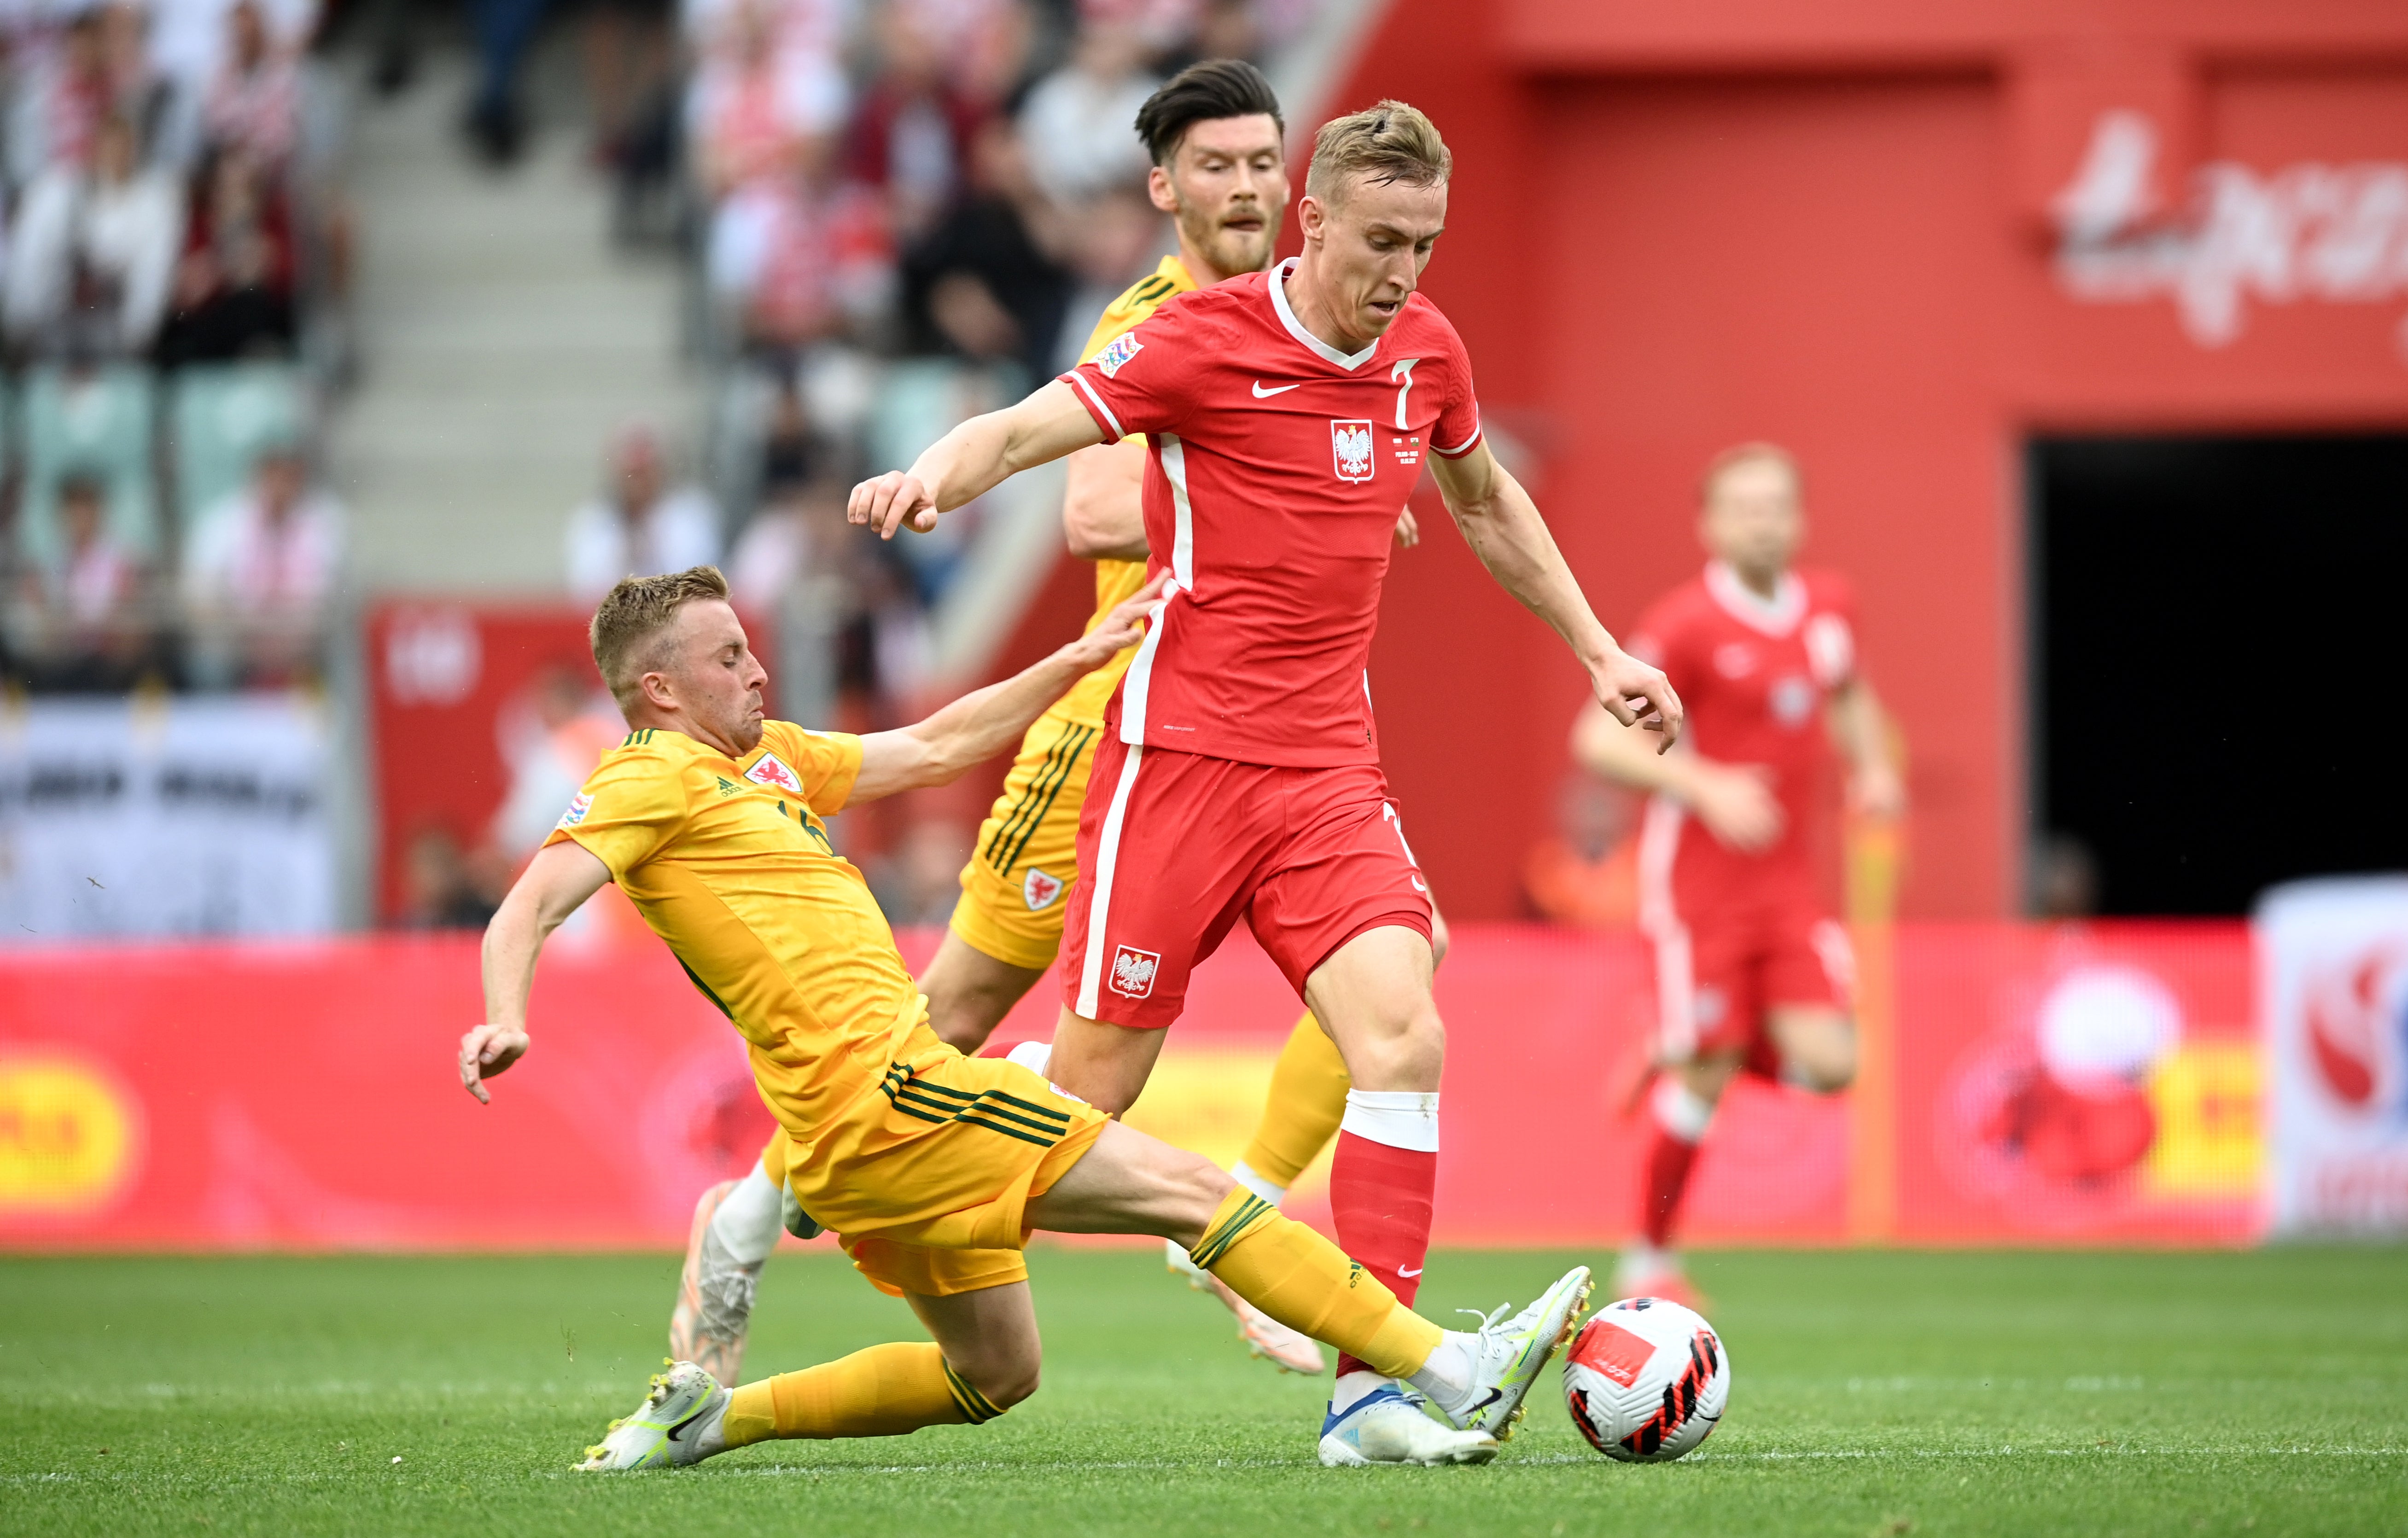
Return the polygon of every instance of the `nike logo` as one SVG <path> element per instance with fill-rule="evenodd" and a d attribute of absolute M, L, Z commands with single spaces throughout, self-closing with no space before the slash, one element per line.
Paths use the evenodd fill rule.
<path fill-rule="evenodd" d="M 1492 1387 L 1485 1396 L 1468 1410 L 1463 1418 L 1463 1424 L 1468 1428 L 1477 1426 L 1483 1411 L 1502 1399 L 1502 1387 Z"/>
<path fill-rule="evenodd" d="M 1414 1277 L 1423 1273 L 1423 1268 L 1414 1268 L 1412 1269 L 1400 1269 L 1398 1274 L 1401 1277 Z"/>
<path fill-rule="evenodd" d="M 1267 389 L 1257 379 L 1252 385 L 1254 396 L 1258 399 L 1270 397 L 1300 387 L 1301 382 L 1284 385 Z"/>

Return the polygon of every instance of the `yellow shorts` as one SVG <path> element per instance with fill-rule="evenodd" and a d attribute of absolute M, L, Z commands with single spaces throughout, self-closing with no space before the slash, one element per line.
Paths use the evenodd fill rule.
<path fill-rule="evenodd" d="M 1049 712 L 1028 728 L 1002 791 L 982 826 L 972 858 L 961 874 L 962 894 L 951 917 L 951 929 L 975 949 L 1007 964 L 1039 970 L 1052 964 L 1059 947 L 1069 890 L 1077 878 L 1076 849 L 1078 826 L 1099 727 Z"/>
<path fill-rule="evenodd" d="M 836 1124 L 820 1127 L 810 1152 L 800 1157 L 783 1129 L 764 1152 L 764 1172 L 789 1188 L 807 1214 L 835 1234 L 857 1268 L 883 1292 L 945 1296 L 1024 1280 L 1025 1205 L 1054 1184 L 1092 1145 L 1109 1118 L 1087 1103 L 1056 1092 L 1038 1074 L 1002 1058 L 965 1057 L 921 1024 L 907 1038 L 878 1088 Z"/>

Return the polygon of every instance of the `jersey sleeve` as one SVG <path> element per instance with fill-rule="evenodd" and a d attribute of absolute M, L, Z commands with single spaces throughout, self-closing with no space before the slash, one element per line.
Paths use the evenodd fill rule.
<path fill-rule="evenodd" d="M 1456 459 L 1469 453 L 1484 437 L 1469 352 L 1450 324 L 1445 329 L 1446 390 L 1432 431 L 1431 449 L 1443 458 Z"/>
<path fill-rule="evenodd" d="M 802 798 L 813 812 L 824 817 L 838 812 L 848 801 L 863 763 L 862 738 L 847 733 L 812 731 L 788 722 L 765 723 L 764 733 L 774 752 L 790 766 L 802 784 Z"/>
<path fill-rule="evenodd" d="M 1178 430 L 1191 410 L 1198 329 L 1180 305 L 1170 303 L 1107 342 L 1075 368 L 1058 377 L 1070 385 L 1109 442 L 1116 442 L 1132 435 Z"/>
<path fill-rule="evenodd" d="M 573 840 L 602 860 L 618 882 L 658 851 L 683 823 L 690 804 L 680 768 L 661 757 L 638 752 L 615 755 L 595 770 L 565 812 L 544 844 Z"/>

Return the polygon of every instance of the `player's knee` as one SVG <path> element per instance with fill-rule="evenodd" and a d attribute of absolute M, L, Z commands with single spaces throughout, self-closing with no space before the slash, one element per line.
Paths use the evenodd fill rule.
<path fill-rule="evenodd" d="M 1446 1030 L 1433 1002 L 1425 996 L 1415 1006 L 1401 1008 L 1369 1031 L 1354 1033 L 1352 1040 L 1340 1042 L 1356 1086 L 1368 1089 L 1435 1088 L 1445 1058 Z"/>
<path fill-rule="evenodd" d="M 1033 1340 L 1023 1345 L 998 1346 L 968 1361 L 953 1361 L 954 1370 L 997 1409 L 1007 1410 L 1035 1395 L 1040 1384 L 1041 1351 Z"/>

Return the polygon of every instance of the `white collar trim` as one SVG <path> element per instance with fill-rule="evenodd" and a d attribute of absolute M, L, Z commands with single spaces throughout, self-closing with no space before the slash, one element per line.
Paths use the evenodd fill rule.
<path fill-rule="evenodd" d="M 1803 583 L 1793 573 L 1784 572 L 1775 596 L 1769 600 L 1747 585 L 1727 564 L 1718 559 L 1709 562 L 1703 578 L 1711 597 L 1734 618 L 1770 637 L 1783 638 L 1794 630 L 1807 609 L 1807 596 Z"/>
<path fill-rule="evenodd" d="M 1379 347 L 1379 338 L 1355 354 L 1342 353 L 1314 335 L 1299 323 L 1290 305 L 1285 289 L 1286 276 L 1297 267 L 1298 259 L 1291 257 L 1270 270 L 1267 283 L 1274 309 L 1284 327 L 1294 338 L 1327 362 L 1351 371 L 1372 358 Z"/>

